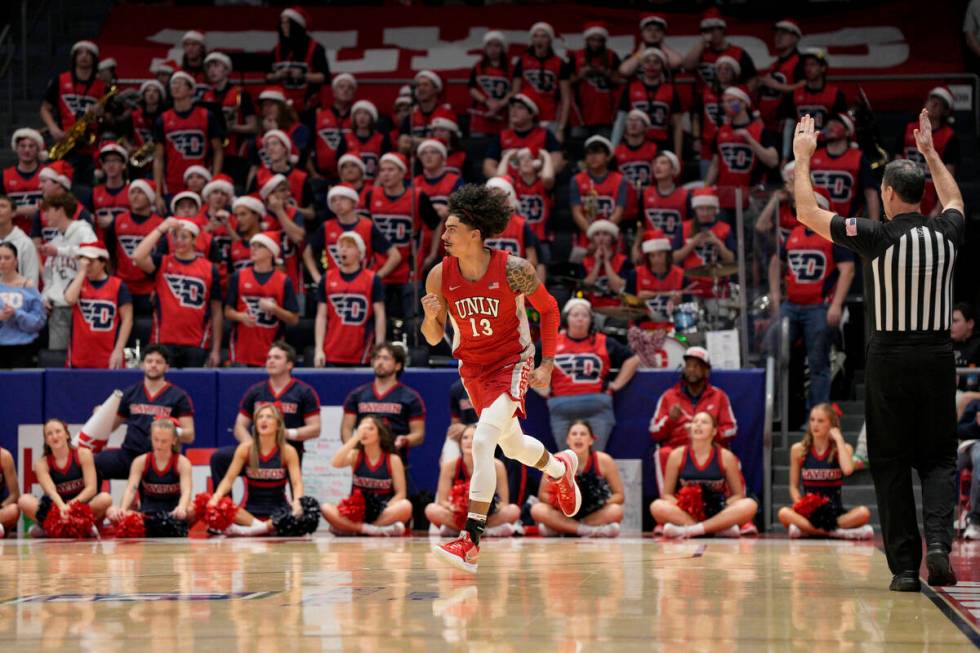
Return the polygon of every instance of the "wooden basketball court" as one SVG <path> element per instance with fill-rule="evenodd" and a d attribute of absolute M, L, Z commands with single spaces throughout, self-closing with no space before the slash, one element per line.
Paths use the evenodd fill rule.
<path fill-rule="evenodd" d="M 869 543 L 798 541 L 781 539 L 701 540 L 672 543 L 646 538 L 613 540 L 539 539 L 485 540 L 478 575 L 474 578 L 438 564 L 432 557 L 428 538 L 367 539 L 318 536 L 311 540 L 259 539 L 213 539 L 80 542 L 15 540 L 0 541 L 0 651 L 92 650 L 101 652 L 242 651 L 618 651 L 925 651 L 974 650 L 980 638 L 969 610 L 980 606 L 980 576 L 976 572 L 951 593 L 898 594 L 886 591 L 890 577 L 882 552 Z M 971 552 L 957 550 L 961 579 Z"/>

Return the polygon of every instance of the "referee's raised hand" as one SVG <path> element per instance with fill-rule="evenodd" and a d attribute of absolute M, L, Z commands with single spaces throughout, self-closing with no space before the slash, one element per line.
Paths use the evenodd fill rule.
<path fill-rule="evenodd" d="M 919 116 L 919 128 L 913 130 L 914 137 L 918 151 L 925 156 L 934 150 L 931 121 L 930 121 L 927 110 L 923 108 Z"/>
<path fill-rule="evenodd" d="M 805 114 L 797 124 L 794 132 L 793 149 L 796 161 L 804 160 L 808 161 L 816 150 L 817 140 L 814 120 L 809 114 Z"/>

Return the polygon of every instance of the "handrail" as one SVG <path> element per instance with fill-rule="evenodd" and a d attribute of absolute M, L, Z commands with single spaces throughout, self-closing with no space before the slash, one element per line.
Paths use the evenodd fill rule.
<path fill-rule="evenodd" d="M 764 531 L 768 532 L 771 525 L 772 489 L 772 418 L 774 406 L 774 401 L 776 366 L 776 360 L 771 356 L 767 356 L 766 363 L 765 406 L 763 441 L 763 460 L 764 466 L 763 483 L 763 517 Z"/>
<path fill-rule="evenodd" d="M 743 366 L 748 364 L 749 345 L 748 338 L 748 317 L 747 308 L 748 282 L 746 264 L 745 236 L 742 187 L 735 187 L 735 212 L 737 236 L 737 256 L 738 278 L 740 286 L 739 299 L 739 337 L 740 359 Z"/>
<path fill-rule="evenodd" d="M 789 444 L 789 390 L 790 328 L 789 318 L 785 317 L 780 320 L 779 366 L 780 382 L 780 400 L 782 448 L 787 448 Z"/>

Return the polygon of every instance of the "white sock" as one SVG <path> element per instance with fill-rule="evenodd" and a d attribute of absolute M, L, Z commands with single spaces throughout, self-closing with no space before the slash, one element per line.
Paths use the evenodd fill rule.
<path fill-rule="evenodd" d="M 379 531 L 386 537 L 402 535 L 406 529 L 402 522 L 395 522 L 393 523 L 379 528 Z"/>
<path fill-rule="evenodd" d="M 558 479 L 564 476 L 566 469 L 565 464 L 553 455 L 549 454 L 549 460 L 543 470 L 546 473 L 553 479 Z"/>
<path fill-rule="evenodd" d="M 739 525 L 734 525 L 716 533 L 717 536 L 727 538 L 737 538 L 741 537 L 741 531 Z"/>
<path fill-rule="evenodd" d="M 268 533 L 270 529 L 270 522 L 263 521 L 255 518 L 252 523 L 248 528 L 248 535 L 260 535 Z"/>
<path fill-rule="evenodd" d="M 578 536 L 583 537 L 593 537 L 596 531 L 596 527 L 584 524 L 579 524 L 576 532 Z"/>
<path fill-rule="evenodd" d="M 684 527 L 686 534 L 690 537 L 704 536 L 705 530 L 703 522 L 700 522 L 693 525 L 688 526 Z"/>
<path fill-rule="evenodd" d="M 366 535 L 379 535 L 381 532 L 379 527 L 372 524 L 366 523 L 362 523 L 360 527 L 360 533 Z"/>

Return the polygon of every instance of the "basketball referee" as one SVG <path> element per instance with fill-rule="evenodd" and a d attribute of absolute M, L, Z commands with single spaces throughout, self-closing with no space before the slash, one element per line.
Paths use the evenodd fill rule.
<path fill-rule="evenodd" d="M 964 236 L 963 199 L 956 184 L 934 147 L 928 113 L 923 109 L 914 137 L 931 173 L 943 212 L 929 220 L 919 211 L 925 183 L 924 170 L 909 160 L 896 160 L 886 166 L 880 189 L 886 222 L 839 216 L 818 208 L 810 180 L 810 160 L 817 145 L 813 119 L 807 114 L 797 126 L 793 146 L 796 159 L 795 191 L 798 221 L 827 239 L 863 256 L 865 303 L 873 331 L 868 345 L 865 399 L 869 461 L 876 492 L 887 560 L 892 574 L 891 591 L 918 591 L 922 546 L 916 519 L 911 470 L 916 468 L 922 484 L 923 516 L 927 546 L 926 561 L 929 585 L 954 585 L 957 581 L 949 562 L 953 533 L 956 452 L 955 369 L 950 330 L 954 262 Z"/>

